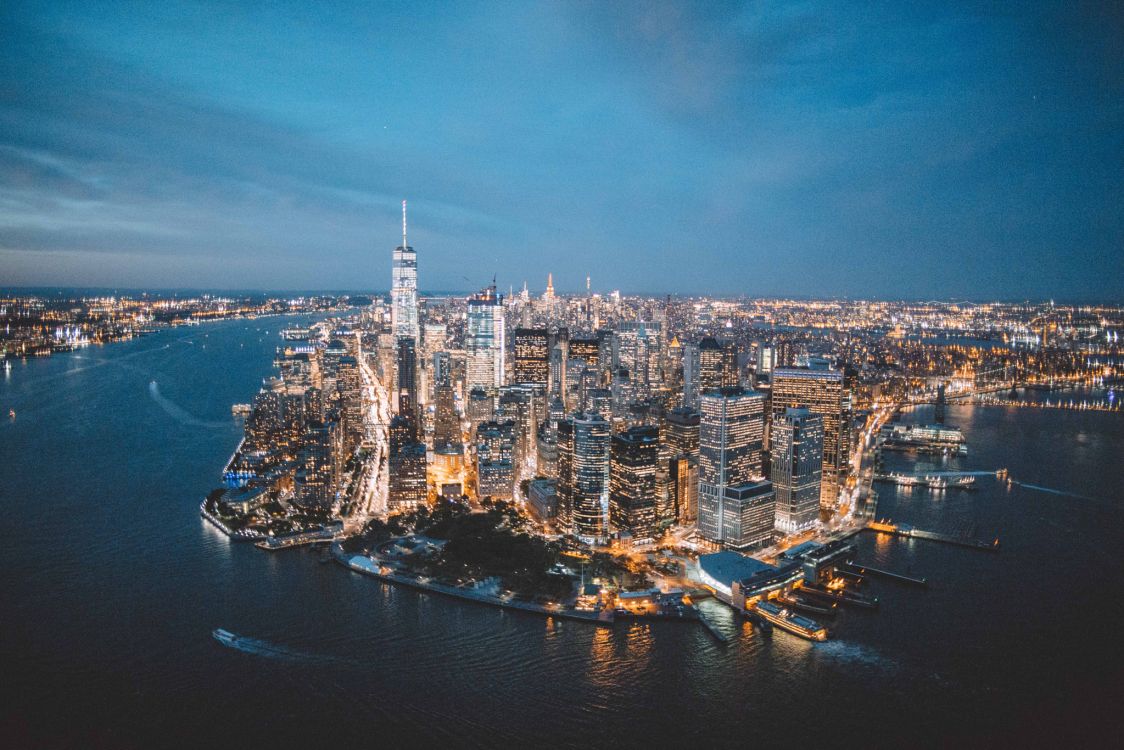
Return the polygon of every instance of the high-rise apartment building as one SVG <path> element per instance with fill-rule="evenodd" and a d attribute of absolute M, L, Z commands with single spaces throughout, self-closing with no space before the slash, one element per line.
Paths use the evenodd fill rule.
<path fill-rule="evenodd" d="M 510 421 L 485 421 L 478 426 L 476 432 L 477 478 L 479 496 L 510 500 L 513 496 L 513 488 L 515 479 L 514 466 L 514 438 L 515 424 Z"/>

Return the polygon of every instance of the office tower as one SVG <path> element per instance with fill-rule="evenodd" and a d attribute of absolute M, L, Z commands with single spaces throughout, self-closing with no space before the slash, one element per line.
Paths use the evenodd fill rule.
<path fill-rule="evenodd" d="M 670 498 L 673 504 L 677 522 L 687 526 L 697 518 L 698 508 L 698 460 L 697 455 L 680 454 L 669 459 L 668 481 Z"/>
<path fill-rule="evenodd" d="M 614 336 L 614 365 L 619 368 L 625 368 L 629 370 L 634 389 L 638 396 L 645 396 L 654 388 L 658 387 L 662 382 L 661 364 L 662 360 L 662 324 L 655 321 L 631 321 L 620 324 Z"/>
<path fill-rule="evenodd" d="M 515 424 L 510 421 L 485 421 L 478 426 L 476 432 L 477 478 L 478 496 L 509 500 L 513 498 L 513 488 L 515 480 L 514 463 L 514 440 Z"/>
<path fill-rule="evenodd" d="M 618 368 L 614 370 L 611 386 L 612 408 L 612 417 L 616 420 L 623 420 L 627 418 L 629 405 L 635 400 L 636 394 L 630 371 L 626 368 Z"/>
<path fill-rule="evenodd" d="M 470 391 L 475 388 L 482 388 L 492 396 L 503 382 L 505 367 L 504 360 L 505 352 L 504 315 L 501 296 L 497 295 L 494 284 L 468 299 L 465 335 L 466 363 L 466 390 Z"/>
<path fill-rule="evenodd" d="M 403 444 L 396 453 L 392 453 L 388 460 L 388 511 L 393 512 L 410 511 L 425 504 L 427 495 L 427 452 L 424 444 L 416 441 Z"/>
<path fill-rule="evenodd" d="M 549 379 L 549 363 L 548 334 L 546 329 L 517 328 L 513 334 L 514 362 L 513 383 L 537 383 L 546 386 Z"/>
<path fill-rule="evenodd" d="M 803 407 L 823 418 L 823 455 L 820 500 L 820 507 L 827 509 L 835 508 L 840 486 L 847 476 L 849 469 L 847 422 L 845 415 L 848 409 L 848 396 L 845 390 L 843 372 L 824 369 L 774 368 L 771 395 L 773 421 L 777 422 L 788 408 Z"/>
<path fill-rule="evenodd" d="M 766 377 L 770 375 L 775 365 L 775 352 L 774 348 L 761 342 L 757 349 L 755 372 L 758 377 Z"/>
<path fill-rule="evenodd" d="M 511 420 L 514 426 L 514 459 L 517 479 L 522 479 L 526 475 L 533 474 L 537 450 L 535 442 L 537 423 L 533 385 L 528 383 L 515 384 L 500 388 L 499 405 L 496 411 L 498 420 Z"/>
<path fill-rule="evenodd" d="M 416 441 L 417 437 L 417 429 L 414 421 L 402 415 L 396 415 L 391 420 L 387 430 L 388 451 L 390 455 L 395 454 L 408 443 Z"/>
<path fill-rule="evenodd" d="M 655 539 L 659 528 L 657 515 L 656 478 L 659 449 L 659 431 L 657 427 L 635 427 L 613 435 L 611 440 L 609 510 L 613 533 L 630 535 L 633 542 L 647 542 Z"/>
<path fill-rule="evenodd" d="M 401 246 L 396 248 L 393 253 L 391 294 L 392 304 L 391 308 L 392 334 L 397 337 L 409 337 L 417 341 L 419 334 L 417 292 L 417 263 L 415 250 L 408 245 L 406 235 L 406 201 L 402 202 L 403 235 Z"/>
<path fill-rule="evenodd" d="M 699 385 L 701 394 L 722 388 L 735 387 L 739 385 L 737 358 L 737 351 L 732 342 L 720 342 L 713 337 L 703 338 L 699 345 Z"/>
<path fill-rule="evenodd" d="M 775 517 L 775 493 L 772 483 L 768 479 L 759 478 L 750 482 L 725 487 L 721 512 L 722 542 L 724 546 L 736 549 L 744 549 L 769 545 L 773 541 Z"/>
<path fill-rule="evenodd" d="M 435 448 L 460 446 L 462 440 L 461 421 L 456 408 L 454 386 L 446 380 L 437 384 L 435 388 L 435 406 L 434 439 Z"/>
<path fill-rule="evenodd" d="M 495 411 L 495 404 L 492 394 L 483 388 L 477 387 L 469 391 L 465 410 L 470 435 L 474 434 L 478 425 L 493 418 Z"/>
<path fill-rule="evenodd" d="M 557 483 L 555 479 L 540 478 L 532 480 L 529 484 L 528 491 L 527 504 L 533 515 L 541 521 L 548 521 L 554 519 L 557 513 Z"/>
<path fill-rule="evenodd" d="M 598 413 L 579 412 L 558 423 L 558 484 L 559 512 L 562 530 L 586 539 L 604 539 L 608 537 L 607 519 L 610 455 L 610 424 Z"/>
<path fill-rule="evenodd" d="M 437 385 L 442 383 L 450 386 L 455 386 L 452 364 L 452 354 L 448 351 L 438 351 L 433 356 L 431 360 L 431 367 L 432 373 L 431 382 L 433 386 L 435 394 Z"/>
<path fill-rule="evenodd" d="M 771 430 L 771 478 L 776 494 L 776 529 L 786 534 L 801 532 L 814 527 L 818 518 L 820 500 L 823 454 L 823 417 L 812 413 L 806 408 L 790 408 L 785 409 L 784 414 L 774 418 Z"/>
<path fill-rule="evenodd" d="M 726 543 L 725 530 L 727 490 L 754 482 L 762 477 L 765 395 L 736 388 L 726 388 L 704 394 L 700 400 L 699 488 L 698 501 L 698 531 L 705 539 L 718 543 Z M 736 512 L 739 508 L 736 500 L 730 512 Z M 742 542 L 739 536 L 730 543 Z"/>
<path fill-rule="evenodd" d="M 362 379 L 356 359 L 351 356 L 342 356 L 339 361 L 336 381 L 339 410 L 342 418 L 344 449 L 349 453 L 360 446 L 365 437 L 365 423 L 363 415 Z M 308 412 L 308 403 L 305 397 L 305 408 Z"/>
<path fill-rule="evenodd" d="M 699 449 L 700 413 L 692 409 L 678 408 L 667 412 L 665 419 L 664 440 L 668 448 L 668 453 L 673 456 L 684 454 L 697 457 Z"/>
<path fill-rule="evenodd" d="M 552 278 L 552 273 L 548 273 L 548 281 L 546 289 L 542 297 L 544 302 L 553 302 L 555 299 L 555 295 Z"/>
<path fill-rule="evenodd" d="M 582 360 L 587 367 L 595 371 L 600 369 L 601 342 L 596 338 L 571 338 L 568 342 L 568 351 L 567 358 L 571 360 Z"/>
<path fill-rule="evenodd" d="M 566 340 L 558 340 L 550 349 L 548 361 L 548 383 L 550 396 L 562 400 L 565 404 L 566 386 Z"/>
<path fill-rule="evenodd" d="M 682 349 L 683 395 L 682 401 L 685 408 L 697 408 L 701 394 L 700 371 L 700 350 L 698 344 L 685 344 Z"/>
<path fill-rule="evenodd" d="M 539 427 L 536 438 L 537 458 L 536 470 L 538 475 L 549 478 L 558 478 L 558 437 L 557 424 L 545 420 Z"/>
<path fill-rule="evenodd" d="M 416 341 L 412 338 L 400 335 L 397 342 L 397 389 L 398 413 L 403 416 L 416 422 L 418 421 Z"/>

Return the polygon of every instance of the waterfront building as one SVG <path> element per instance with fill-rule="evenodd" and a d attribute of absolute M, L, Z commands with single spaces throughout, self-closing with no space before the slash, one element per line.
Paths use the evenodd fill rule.
<path fill-rule="evenodd" d="M 549 379 L 549 360 L 548 333 L 546 329 L 516 328 L 513 334 L 514 361 L 512 379 L 514 383 L 535 383 L 547 386 Z"/>
<path fill-rule="evenodd" d="M 820 506 L 826 509 L 834 508 L 838 499 L 839 488 L 847 476 L 849 468 L 849 427 L 846 414 L 849 409 L 849 397 L 844 386 L 844 377 L 841 371 L 826 369 L 778 368 L 773 371 L 771 394 L 771 409 L 774 423 L 780 420 L 788 408 L 806 407 L 810 412 L 823 418 L 823 451 Z"/>
<path fill-rule="evenodd" d="M 744 549 L 769 545 L 773 541 L 776 508 L 775 493 L 772 483 L 766 479 L 759 479 L 725 487 L 720 513 L 722 545 L 735 549 Z"/>
<path fill-rule="evenodd" d="M 340 469 L 342 445 L 341 432 L 337 423 L 333 422 L 310 424 L 302 439 L 297 461 L 297 467 L 294 478 L 294 503 L 307 509 L 332 509 L 335 501 L 336 487 Z"/>
<path fill-rule="evenodd" d="M 658 530 L 656 479 L 659 451 L 659 431 L 657 427 L 648 426 L 632 428 L 613 435 L 611 440 L 609 510 L 613 533 L 630 535 L 634 543 L 655 540 Z"/>
<path fill-rule="evenodd" d="M 608 535 L 608 509 L 610 454 L 610 425 L 599 413 L 579 412 L 558 423 L 558 487 L 559 515 L 563 530 L 588 540 L 605 540 Z"/>
<path fill-rule="evenodd" d="M 806 408 L 787 408 L 784 414 L 774 419 L 771 432 L 771 477 L 776 493 L 776 529 L 785 534 L 792 534 L 814 528 L 819 514 L 823 453 L 823 418 Z"/>
<path fill-rule="evenodd" d="M 396 248 L 393 254 L 391 296 L 392 333 L 396 337 L 409 337 L 416 342 L 419 335 L 417 288 L 417 263 L 415 250 L 407 244 L 406 201 L 402 202 L 402 245 Z"/>
<path fill-rule="evenodd" d="M 478 496 L 509 500 L 513 498 L 513 488 L 515 480 L 514 443 L 515 424 L 511 421 L 498 421 L 492 420 L 481 423 L 476 429 L 476 443 Z"/>
<path fill-rule="evenodd" d="M 727 388 L 702 395 L 700 402 L 699 489 L 698 498 L 698 529 L 701 536 L 711 542 L 725 543 L 727 489 L 762 479 L 762 463 L 764 432 L 765 397 L 762 393 L 745 391 L 738 388 Z M 740 543 L 740 536 L 732 542 Z"/>
<path fill-rule="evenodd" d="M 505 348 L 504 313 L 501 296 L 497 294 L 493 285 L 470 297 L 468 301 L 465 334 L 466 364 L 466 390 L 480 388 L 493 396 L 503 382 L 505 369 Z"/>

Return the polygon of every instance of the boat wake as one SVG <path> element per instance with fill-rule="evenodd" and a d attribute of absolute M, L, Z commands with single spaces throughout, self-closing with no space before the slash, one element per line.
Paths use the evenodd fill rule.
<path fill-rule="evenodd" d="M 1078 499 L 1093 501 L 1097 501 L 1099 499 L 1089 496 L 1052 488 L 1026 483 L 1015 480 L 1011 480 L 1011 484 L 1026 489 Z"/>
<path fill-rule="evenodd" d="M 149 382 L 149 393 L 155 402 L 172 418 L 186 425 L 213 428 L 226 426 L 226 422 L 212 422 L 198 419 L 162 395 L 155 380 Z"/>
<path fill-rule="evenodd" d="M 219 627 L 212 632 L 212 636 L 220 645 L 245 653 L 288 662 L 307 664 L 336 664 L 341 663 L 337 658 L 306 653 L 294 650 L 262 640 L 238 635 Z"/>
<path fill-rule="evenodd" d="M 816 645 L 815 654 L 822 654 L 839 661 L 868 665 L 886 671 L 896 671 L 899 666 L 894 660 L 884 656 L 872 648 L 855 643 L 836 640 L 833 640 Z"/>

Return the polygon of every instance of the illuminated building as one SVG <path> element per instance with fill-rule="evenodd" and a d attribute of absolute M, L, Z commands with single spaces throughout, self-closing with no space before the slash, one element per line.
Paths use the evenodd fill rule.
<path fill-rule="evenodd" d="M 703 339 L 699 345 L 699 386 L 701 394 L 724 388 L 737 387 L 739 383 L 737 359 L 737 351 L 732 342 L 720 342 L 714 338 L 709 337 Z"/>
<path fill-rule="evenodd" d="M 696 520 L 698 512 L 698 457 L 685 454 L 679 454 L 669 460 L 669 495 L 678 523 L 687 525 Z"/>
<path fill-rule="evenodd" d="M 782 416 L 774 418 L 771 431 L 771 477 L 776 493 L 776 529 L 787 535 L 813 528 L 818 518 L 820 499 L 823 455 L 823 418 L 804 408 L 787 408 Z"/>
<path fill-rule="evenodd" d="M 729 388 L 704 394 L 700 400 L 699 490 L 698 499 L 698 529 L 703 538 L 716 543 L 727 542 L 726 529 L 733 528 L 739 533 L 729 541 L 740 546 L 744 543 L 741 516 L 742 495 L 730 500 L 727 490 L 761 480 L 764 432 L 765 394 Z"/>
<path fill-rule="evenodd" d="M 416 412 L 418 407 L 417 390 L 418 375 L 417 370 L 416 343 L 413 338 L 403 336 L 397 339 L 397 381 L 398 413 L 407 418 L 416 422 L 418 416 Z"/>
<path fill-rule="evenodd" d="M 453 385 L 446 380 L 441 380 L 435 386 L 435 401 L 434 442 L 436 447 L 449 446 L 459 446 L 462 441 L 462 434 L 461 421 L 456 409 L 455 392 Z"/>
<path fill-rule="evenodd" d="M 478 426 L 476 432 L 476 443 L 478 496 L 510 500 L 513 495 L 513 488 L 515 480 L 514 447 L 514 423 L 510 421 L 485 421 Z"/>
<path fill-rule="evenodd" d="M 528 383 L 521 384 L 505 386 L 500 389 L 499 405 L 496 411 L 498 419 L 511 421 L 514 426 L 514 460 L 517 468 L 516 473 L 518 479 L 533 474 L 533 464 L 537 451 L 535 438 L 537 426 L 534 391 L 535 386 Z"/>
<path fill-rule="evenodd" d="M 535 517 L 542 521 L 552 520 L 557 514 L 557 483 L 555 479 L 539 478 L 531 481 L 528 488 L 528 505 Z"/>
<path fill-rule="evenodd" d="M 392 332 L 395 337 L 409 337 L 416 342 L 419 334 L 417 291 L 417 262 L 415 250 L 408 245 L 406 235 L 406 201 L 402 202 L 403 233 L 402 244 L 394 250 L 392 263 L 391 308 Z"/>
<path fill-rule="evenodd" d="M 363 417 L 362 380 L 356 358 L 349 356 L 342 356 L 339 361 L 337 381 L 337 388 L 343 424 L 345 450 L 350 452 L 360 445 L 365 437 L 365 425 Z M 306 411 L 308 406 L 306 398 Z"/>
<path fill-rule="evenodd" d="M 517 328 L 513 334 L 514 357 L 512 378 L 514 383 L 536 383 L 547 386 L 549 378 L 549 363 L 548 332 L 544 329 Z"/>
<path fill-rule="evenodd" d="M 698 344 L 687 344 L 682 347 L 683 399 L 683 406 L 687 408 L 697 408 L 701 394 L 700 373 L 700 349 Z"/>
<path fill-rule="evenodd" d="M 605 539 L 608 535 L 607 512 L 609 488 L 610 448 L 610 425 L 599 413 L 578 412 L 571 417 L 558 422 L 558 494 L 561 528 L 585 539 Z"/>
<path fill-rule="evenodd" d="M 334 421 L 309 425 L 309 429 L 302 438 L 297 463 L 298 467 L 294 479 L 294 501 L 299 507 L 308 508 L 331 509 L 334 503 L 337 480 L 340 466 L 341 437 L 338 425 Z"/>
<path fill-rule="evenodd" d="M 425 504 L 427 495 L 427 456 L 425 444 L 418 442 L 407 442 L 396 453 L 392 453 L 388 461 L 388 508 L 391 512 L 410 511 Z"/>
<path fill-rule="evenodd" d="M 656 476 L 659 452 L 659 430 L 655 427 L 635 427 L 613 435 L 611 441 L 609 507 L 612 530 L 616 533 L 629 533 L 635 543 L 654 540 L 658 529 L 657 515 Z"/>
<path fill-rule="evenodd" d="M 776 496 L 772 483 L 766 479 L 758 479 L 753 481 L 724 487 L 721 511 L 721 541 L 725 546 L 737 549 L 766 546 L 772 542 L 775 523 Z"/>
<path fill-rule="evenodd" d="M 837 499 L 840 485 L 847 475 L 849 464 L 846 412 L 848 407 L 843 375 L 840 371 L 820 369 L 774 368 L 771 396 L 773 420 L 778 422 L 788 408 L 806 407 L 811 413 L 820 415 L 823 419 L 823 453 L 820 501 L 821 508 L 834 508 Z"/>
<path fill-rule="evenodd" d="M 466 391 L 480 387 L 493 398 L 499 386 L 503 384 L 505 348 L 504 315 L 501 296 L 497 295 L 495 287 L 491 286 L 472 296 L 468 299 L 465 335 L 466 363 Z"/>

